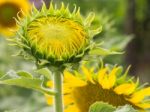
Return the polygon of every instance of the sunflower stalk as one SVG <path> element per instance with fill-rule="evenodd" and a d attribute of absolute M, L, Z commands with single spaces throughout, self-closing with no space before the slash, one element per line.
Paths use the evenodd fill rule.
<path fill-rule="evenodd" d="M 54 106 L 55 112 L 63 112 L 63 106 L 62 93 L 62 76 L 61 72 L 57 71 L 55 71 L 54 76 L 54 89 L 56 92 L 56 93 L 54 97 Z"/>

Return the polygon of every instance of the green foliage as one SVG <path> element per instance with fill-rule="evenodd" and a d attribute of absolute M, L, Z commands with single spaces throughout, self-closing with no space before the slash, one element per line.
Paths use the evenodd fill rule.
<path fill-rule="evenodd" d="M 32 74 L 29 73 L 25 71 L 18 71 L 17 74 L 18 76 L 23 77 L 29 78 L 33 78 Z"/>
<path fill-rule="evenodd" d="M 137 111 L 133 108 L 131 108 L 133 107 L 129 105 L 121 106 L 117 108 L 107 103 L 102 102 L 98 102 L 94 103 L 94 104 L 90 106 L 89 112 L 139 112 Z"/>
<path fill-rule="evenodd" d="M 91 23 L 95 26 L 99 24 L 103 26 L 101 34 L 98 35 L 94 37 L 95 41 L 99 42 L 103 42 L 103 44 L 101 44 L 102 48 L 109 49 L 109 51 L 111 51 L 124 52 L 127 45 L 131 40 L 132 39 L 132 35 L 128 35 L 128 36 L 123 34 L 117 29 L 116 24 L 119 21 L 116 21 L 116 18 L 112 17 L 114 16 L 109 14 L 109 13 L 102 11 L 104 12 L 98 12 L 96 15 L 96 17 L 93 23 Z M 104 57 L 104 62 L 114 64 L 123 64 L 123 60 L 124 56 L 123 58 L 124 55 L 108 55 Z"/>
<path fill-rule="evenodd" d="M 95 103 L 90 107 L 89 112 L 113 112 L 115 110 L 115 106 L 114 108 L 113 106 L 106 103 L 101 102 L 97 102 Z"/>
<path fill-rule="evenodd" d="M 20 71 L 16 73 L 17 72 L 12 71 L 8 73 L 7 74 L 0 78 L 0 84 L 13 85 L 21 87 L 28 88 L 40 91 L 40 92 L 45 93 L 50 95 L 54 95 L 56 93 L 48 88 L 46 88 L 43 86 L 44 80 L 44 78 L 35 78 L 29 73 L 24 71 Z"/>
<path fill-rule="evenodd" d="M 27 89 L 24 88 L 20 90 L 23 92 L 19 94 L 11 94 L 8 96 L 1 98 L 0 99 L 1 103 L 2 102 L 0 106 L 0 112 L 6 112 L 4 111 L 9 112 L 53 112 L 52 109 L 52 107 L 47 105 L 46 102 L 45 97 L 41 93 L 34 91 L 30 91 Z M 19 88 L 17 89 L 16 90 L 14 86 L 13 89 L 14 90 L 20 91 L 19 90 Z"/>
<path fill-rule="evenodd" d="M 98 55 L 105 56 L 109 55 L 122 54 L 121 52 L 112 51 L 107 49 L 101 48 L 96 48 L 92 50 L 88 53 L 91 55 Z"/>
<path fill-rule="evenodd" d="M 139 112 L 137 110 L 133 109 L 133 107 L 129 105 L 125 105 L 125 106 L 118 107 L 114 112 Z"/>
<path fill-rule="evenodd" d="M 109 13 L 103 12 L 98 12 L 96 15 L 96 17 L 92 24 L 96 27 L 98 25 L 102 25 L 102 33 L 96 36 L 95 39 L 98 42 L 105 42 L 102 45 L 103 48 L 106 48 L 112 50 L 120 51 L 124 50 L 124 49 L 129 42 L 130 40 L 131 42 L 132 36 L 123 35 L 122 33 L 118 32 L 118 30 L 116 26 L 117 21 L 116 20 L 116 19 L 112 17 L 114 16 L 107 14 Z"/>
<path fill-rule="evenodd" d="M 34 66 L 32 62 L 29 62 L 25 61 L 22 59 L 18 57 L 13 56 L 13 54 L 17 53 L 16 52 L 16 48 L 11 46 L 9 46 L 9 42 L 8 41 L 7 42 L 5 38 L 1 37 L 0 38 L 0 51 L 1 49 L 0 56 L 0 76 L 10 70 L 13 69 L 15 70 L 22 69 L 29 71 L 31 71 L 31 70 L 33 67 Z"/>
<path fill-rule="evenodd" d="M 35 72 L 46 77 L 49 81 L 50 80 L 53 78 L 51 77 L 52 75 L 51 71 L 47 68 L 42 68 L 35 71 Z"/>

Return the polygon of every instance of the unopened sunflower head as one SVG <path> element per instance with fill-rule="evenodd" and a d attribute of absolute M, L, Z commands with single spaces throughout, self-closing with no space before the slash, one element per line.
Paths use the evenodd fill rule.
<path fill-rule="evenodd" d="M 120 73 L 121 67 L 116 67 L 116 65 L 113 69 L 109 69 L 108 67 L 101 68 L 96 70 L 93 68 L 90 69 L 84 66 L 81 67 L 81 72 L 75 71 L 74 72 L 64 71 L 64 91 L 63 89 L 65 108 L 65 112 L 88 112 L 90 106 L 94 103 L 98 101 L 104 102 L 114 106 L 117 107 L 119 106 L 130 105 L 134 108 L 138 110 L 144 110 L 150 108 L 149 95 L 150 97 L 150 87 L 143 87 L 139 86 L 139 82 L 134 82 L 132 78 L 127 78 L 127 75 L 128 69 L 124 74 L 120 75 Z M 52 104 L 52 98 L 49 96 L 47 96 L 47 100 L 49 104 Z M 49 87 L 52 87 L 52 83 L 51 81 L 47 83 Z"/>
<path fill-rule="evenodd" d="M 83 18 L 80 13 L 80 8 L 76 8 L 76 5 L 71 13 L 68 7 L 69 6 L 65 7 L 63 3 L 62 4 L 60 8 L 54 7 L 53 3 L 51 3 L 49 8 L 48 10 L 43 2 L 43 4 L 42 8 L 39 12 L 33 5 L 33 8 L 32 13 L 28 16 L 22 21 L 18 21 L 18 25 L 20 26 L 20 30 L 18 31 L 17 44 L 19 45 L 27 52 L 39 61 L 41 60 L 45 60 L 52 65 L 59 65 L 63 63 L 76 61 L 83 57 L 90 48 L 89 46 L 91 45 L 92 39 L 93 36 L 100 32 L 101 28 L 101 27 L 98 28 L 94 30 L 91 29 L 91 22 L 93 21 L 94 17 L 94 13 L 90 13 L 88 17 L 87 18 Z"/>
<path fill-rule="evenodd" d="M 29 12 L 30 8 L 30 4 L 28 0 L 0 0 L 0 33 L 5 36 L 12 36 L 16 33 L 13 32 L 18 29 L 17 28 L 16 22 L 14 18 L 17 18 L 15 17 L 20 16 L 22 19 L 23 15 L 22 13 L 23 11 L 25 15 L 26 14 Z"/>

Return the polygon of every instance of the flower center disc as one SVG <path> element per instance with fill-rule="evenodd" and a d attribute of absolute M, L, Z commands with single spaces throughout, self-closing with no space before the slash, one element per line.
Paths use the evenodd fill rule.
<path fill-rule="evenodd" d="M 137 108 L 137 107 L 126 100 L 124 95 L 118 95 L 112 90 L 103 89 L 99 84 L 96 84 L 94 85 L 90 83 L 86 86 L 80 87 L 78 87 L 74 89 L 72 94 L 73 94 L 75 102 L 81 112 L 88 112 L 90 106 L 97 101 L 102 101 L 117 107 L 120 106 L 127 105 L 125 104 L 130 104 L 134 107 Z"/>
<path fill-rule="evenodd" d="M 0 7 L 0 25 L 4 27 L 11 27 L 16 25 L 15 19 L 12 17 L 17 17 L 17 14 L 20 10 L 20 8 L 16 5 L 12 3 L 3 3 L 5 4 L 1 4 Z"/>
<path fill-rule="evenodd" d="M 28 30 L 28 36 L 30 40 L 31 38 L 31 44 L 36 43 L 35 47 L 39 50 L 37 51 L 41 53 L 47 53 L 45 54 L 49 56 L 47 57 L 53 57 L 58 59 L 59 60 L 66 58 L 71 57 L 75 54 L 79 53 L 85 44 L 86 42 L 86 34 L 84 30 L 80 24 L 71 20 L 59 17 L 43 17 L 37 19 L 30 24 L 29 23 Z"/>

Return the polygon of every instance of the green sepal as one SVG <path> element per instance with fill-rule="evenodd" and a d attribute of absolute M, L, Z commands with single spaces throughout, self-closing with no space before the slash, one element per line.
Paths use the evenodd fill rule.
<path fill-rule="evenodd" d="M 129 71 L 131 66 L 128 66 L 128 67 L 123 75 L 117 79 L 117 83 L 120 84 L 124 83 L 129 81 L 128 76 Z"/>
<path fill-rule="evenodd" d="M 22 50 L 20 50 L 15 54 L 11 56 L 21 56 L 25 59 L 28 60 L 34 60 L 35 58 L 28 53 Z"/>
<path fill-rule="evenodd" d="M 92 38 L 96 35 L 100 33 L 102 30 L 102 26 L 98 27 L 99 28 L 89 30 L 89 36 Z"/>
<path fill-rule="evenodd" d="M 93 21 L 95 17 L 95 13 L 92 12 L 90 13 L 89 14 L 85 20 L 84 24 L 86 27 L 90 27 L 92 22 Z"/>

